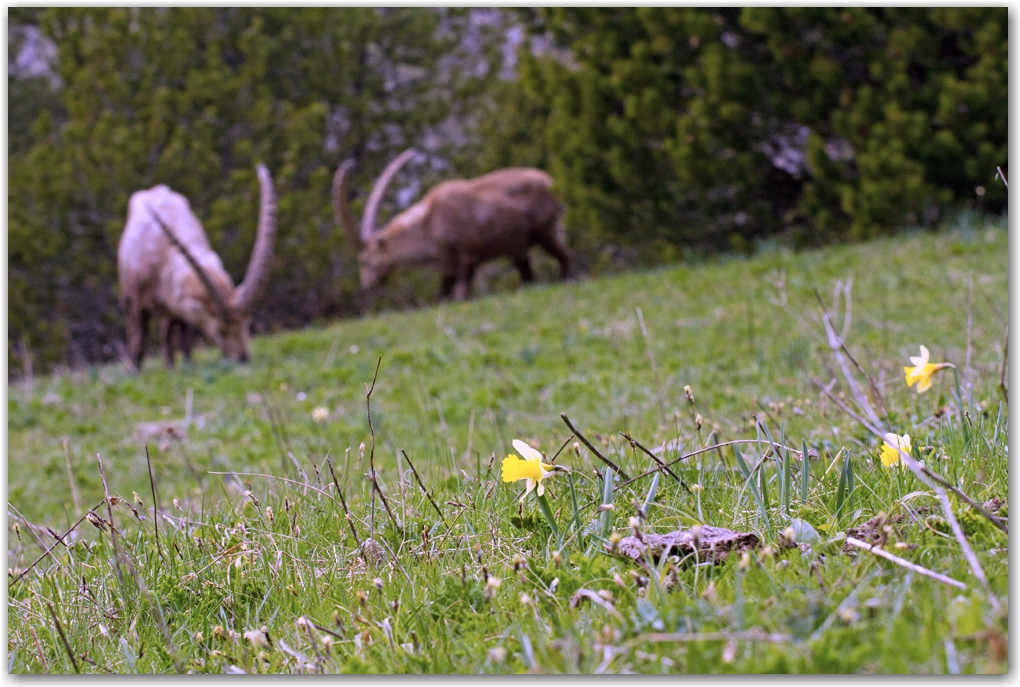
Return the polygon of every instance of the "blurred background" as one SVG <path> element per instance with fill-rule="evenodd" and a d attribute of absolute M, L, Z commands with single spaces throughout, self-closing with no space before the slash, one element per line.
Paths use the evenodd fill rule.
<path fill-rule="evenodd" d="M 354 250 L 333 222 L 329 188 L 338 163 L 357 158 L 354 207 L 359 212 L 376 177 L 389 160 L 411 144 L 423 153 L 402 171 L 388 198 L 383 217 L 412 203 L 437 182 L 509 166 L 536 166 L 549 172 L 564 203 L 568 239 L 587 275 L 779 246 L 797 249 L 939 226 L 957 217 L 1004 213 L 1007 189 L 994 176 L 1007 159 L 1007 8 L 728 8 L 479 9 L 15 8 L 8 9 L 9 375 L 116 359 L 123 349 L 123 321 L 116 303 L 116 252 L 131 192 L 162 183 L 187 196 L 234 281 L 241 279 L 255 238 L 258 191 L 253 165 L 263 160 L 273 173 L 279 198 L 279 233 L 271 282 L 255 315 L 255 332 L 298 327 L 319 320 L 422 305 L 434 299 L 436 273 L 402 273 L 383 293 L 360 294 Z M 482 292 L 517 282 L 509 266 L 492 269 Z"/>

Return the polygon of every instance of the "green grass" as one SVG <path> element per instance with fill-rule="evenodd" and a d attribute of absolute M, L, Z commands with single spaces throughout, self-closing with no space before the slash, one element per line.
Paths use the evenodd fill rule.
<path fill-rule="evenodd" d="M 821 332 L 814 287 L 830 302 L 835 281 L 853 278 L 853 316 L 848 345 L 883 390 L 891 430 L 912 435 L 926 462 L 978 501 L 1007 497 L 1007 415 L 998 387 L 1008 303 L 1005 223 L 935 235 L 921 234 L 797 255 L 781 252 L 563 285 L 544 285 L 479 300 L 254 339 L 249 366 L 224 365 L 215 351 L 201 351 L 193 364 L 168 373 L 154 356 L 137 377 L 113 365 L 11 385 L 8 392 L 8 564 L 15 576 L 42 553 L 82 512 L 104 501 L 96 454 L 102 454 L 109 489 L 127 500 L 113 509 L 123 548 L 119 566 L 108 536 L 86 522 L 9 590 L 9 661 L 12 672 L 74 671 L 49 609 L 51 603 L 81 671 L 94 672 L 212 671 L 443 672 L 581 671 L 696 672 L 1005 672 L 1008 604 L 1008 538 L 954 501 L 1001 607 L 994 610 L 926 489 L 906 470 L 881 468 L 875 439 L 820 396 L 810 380 L 840 376 Z M 811 466 L 805 501 L 799 460 L 761 463 L 760 475 L 745 481 L 731 449 L 701 454 L 674 466 L 693 494 L 662 474 L 642 528 L 656 533 L 700 523 L 756 532 L 764 542 L 746 564 L 676 561 L 672 589 L 628 561 L 603 553 L 600 531 L 629 534 L 629 520 L 649 496 L 650 476 L 615 491 L 612 511 L 595 512 L 604 497 L 598 458 L 568 445 L 556 462 L 571 467 L 575 493 L 561 474 L 545 483 L 558 538 L 532 496 L 519 507 L 520 487 L 498 481 L 499 462 L 517 437 L 552 455 L 570 436 L 560 413 L 633 477 L 651 464 L 618 433 L 626 432 L 648 447 L 679 439 L 684 449 L 734 439 L 756 439 L 755 415 L 766 421 L 772 439 L 798 449 L 802 441 L 822 454 Z M 968 584 L 967 592 L 948 587 L 865 553 L 842 554 L 842 533 L 881 513 L 915 515 L 892 525 L 889 551 Z M 921 344 L 959 368 L 970 425 L 962 432 L 951 370 L 922 396 L 904 387 L 902 367 Z M 365 393 L 380 355 L 382 362 L 372 400 L 376 468 L 399 530 L 371 493 Z M 809 523 L 821 537 L 809 550 L 781 549 L 782 532 L 794 518 Z M 324 457 L 329 456 L 361 541 L 374 532 L 381 560 L 356 547 Z M 182 420 L 189 395 L 194 419 L 182 439 L 155 435 L 152 423 Z M 615 613 L 586 601 L 571 609 L 570 597 L 580 587 L 611 592 Z M 163 512 L 157 544 L 144 444 L 148 443 Z M 398 452 L 406 451 L 443 512 L 437 515 Z M 741 630 L 783 634 L 781 643 L 739 639 Z M 742 443 L 739 453 L 753 469 L 765 446 Z M 688 641 L 653 642 L 656 632 L 695 634 Z M 260 648 L 243 634 L 265 627 L 270 641 Z M 129 510 L 135 492 L 144 502 L 141 522 Z"/>

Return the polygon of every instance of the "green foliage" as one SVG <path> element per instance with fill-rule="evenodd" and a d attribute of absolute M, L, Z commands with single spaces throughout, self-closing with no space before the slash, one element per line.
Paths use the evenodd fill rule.
<path fill-rule="evenodd" d="M 528 14 L 533 35 L 559 48 L 539 57 L 523 55 L 518 98 L 530 100 L 531 126 L 544 130 L 547 159 L 568 204 L 568 225 L 580 245 L 593 249 L 605 241 L 642 247 L 657 260 L 677 252 L 663 252 L 664 244 L 689 252 L 749 249 L 764 237 L 780 233 L 800 245 L 845 239 L 864 239 L 908 225 L 932 226 L 948 209 L 966 206 L 1002 211 L 1006 188 L 994 180 L 995 168 L 1007 160 L 1007 16 L 1003 8 L 750 8 L 742 9 L 647 8 L 567 9 Z M 521 160 L 534 154 L 525 147 Z"/>

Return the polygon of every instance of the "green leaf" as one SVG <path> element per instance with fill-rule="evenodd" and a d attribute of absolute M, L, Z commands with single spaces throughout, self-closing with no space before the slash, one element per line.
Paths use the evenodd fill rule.
<path fill-rule="evenodd" d="M 741 471 L 744 476 L 745 482 L 749 487 L 758 506 L 763 519 L 765 523 L 766 529 L 771 529 L 771 527 L 763 500 L 757 486 L 751 476 L 750 471 L 741 453 L 735 444 L 733 448 L 735 458 Z"/>

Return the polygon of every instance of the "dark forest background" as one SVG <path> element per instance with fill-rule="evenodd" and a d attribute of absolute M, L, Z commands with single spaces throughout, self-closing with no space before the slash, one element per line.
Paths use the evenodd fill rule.
<path fill-rule="evenodd" d="M 274 175 L 279 197 L 279 234 L 270 286 L 256 313 L 256 331 L 287 328 L 382 307 L 416 306 L 434 296 L 433 274 L 407 274 L 371 301 L 358 292 L 355 256 L 331 218 L 330 185 L 335 166 L 351 155 L 358 160 L 355 207 L 360 210 L 373 180 L 390 159 L 411 144 L 424 153 L 402 172 L 387 202 L 389 213 L 407 205 L 435 183 L 516 164 L 549 170 L 566 205 L 568 237 L 589 274 L 618 265 L 641 265 L 753 250 L 764 240 L 799 248 L 868 238 L 916 227 L 932 228 L 960 210 L 1003 213 L 1007 193 L 994 174 L 1007 160 L 1007 9 L 1003 8 L 747 8 L 743 9 L 637 8 L 510 10 L 193 8 L 161 9 L 12 8 L 8 12 L 8 262 L 9 373 L 116 358 L 122 348 L 122 319 L 117 307 L 115 256 L 130 193 L 163 182 L 187 196 L 234 280 L 243 276 L 254 238 L 258 192 L 253 165 L 264 160 Z"/>

